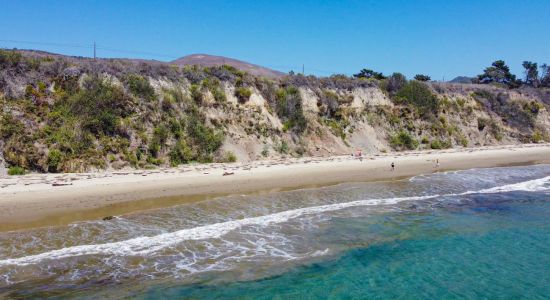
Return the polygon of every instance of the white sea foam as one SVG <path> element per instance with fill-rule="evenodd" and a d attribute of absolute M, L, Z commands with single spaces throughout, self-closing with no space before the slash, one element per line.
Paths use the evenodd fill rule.
<path fill-rule="evenodd" d="M 181 230 L 150 237 L 140 237 L 123 241 L 94 245 L 83 245 L 64 248 L 43 253 L 19 258 L 0 260 L 0 266 L 9 265 L 23 265 L 36 264 L 43 260 L 54 260 L 77 256 L 92 255 L 106 255 L 139 256 L 146 255 L 187 240 L 200 240 L 220 237 L 231 231 L 247 225 L 254 225 L 267 226 L 273 224 L 282 223 L 294 218 L 309 214 L 315 214 L 324 212 L 340 210 L 345 208 L 361 206 L 388 204 L 394 204 L 403 201 L 409 201 L 420 200 L 438 197 L 440 195 L 425 196 L 381 199 L 371 199 L 296 209 L 263 216 L 247 218 L 219 223 Z"/>
<path fill-rule="evenodd" d="M 497 193 L 501 193 L 513 191 L 529 191 L 533 192 L 538 191 L 542 191 L 550 189 L 550 181 L 550 176 L 546 177 L 532 180 L 501 186 L 481 190 L 477 191 L 470 191 L 463 193 L 463 195 L 481 193 L 479 194 Z"/>
<path fill-rule="evenodd" d="M 248 225 L 268 226 L 274 224 L 282 223 L 301 216 L 333 211 L 354 207 L 377 205 L 390 205 L 405 201 L 414 201 L 435 198 L 442 195 L 424 196 L 361 200 L 349 202 L 302 208 L 261 216 L 241 219 L 195 227 L 149 237 L 140 237 L 117 242 L 93 245 L 82 245 L 64 248 L 30 256 L 0 260 L 0 266 L 15 265 L 21 266 L 39 263 L 46 260 L 57 260 L 72 257 L 95 255 L 142 256 L 150 254 L 185 241 L 218 238 L 232 231 Z M 550 182 L 550 175 L 543 178 L 476 191 L 469 191 L 457 195 L 465 195 L 477 193 L 494 193 L 514 191 L 539 191 L 549 189 L 546 185 Z"/>

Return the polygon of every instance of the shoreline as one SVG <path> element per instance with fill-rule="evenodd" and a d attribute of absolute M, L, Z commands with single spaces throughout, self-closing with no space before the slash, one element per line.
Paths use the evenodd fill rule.
<path fill-rule="evenodd" d="M 318 187 L 346 182 L 358 182 L 398 180 L 418 175 L 437 172 L 477 168 L 550 163 L 550 144 L 527 144 L 517 145 L 455 149 L 397 152 L 375 155 L 364 155 L 362 161 L 351 156 L 313 157 L 264 161 L 254 161 L 249 163 L 185 165 L 176 168 L 103 172 L 99 173 L 43 174 L 33 174 L 0 178 L 0 231 L 6 231 L 65 224 L 80 221 L 101 219 L 106 216 L 127 214 L 145 210 L 166 207 L 228 195 L 237 194 L 262 193 L 292 189 Z M 397 166 L 394 172 L 389 169 L 392 162 Z M 440 166 L 436 168 L 435 159 L 440 161 Z M 223 173 L 234 173 L 224 177 Z"/>

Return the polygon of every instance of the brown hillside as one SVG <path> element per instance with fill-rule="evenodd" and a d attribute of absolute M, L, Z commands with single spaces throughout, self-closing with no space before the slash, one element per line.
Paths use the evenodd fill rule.
<path fill-rule="evenodd" d="M 260 76 L 272 78 L 277 78 L 281 77 L 285 75 L 285 73 L 267 68 L 261 66 L 238 60 L 221 56 L 216 56 L 204 54 L 193 54 L 186 56 L 182 57 L 171 62 L 172 64 L 176 64 L 181 66 L 186 65 L 199 65 L 205 67 L 209 67 L 223 65 L 228 65 L 247 72 L 251 74 L 256 76 Z"/>

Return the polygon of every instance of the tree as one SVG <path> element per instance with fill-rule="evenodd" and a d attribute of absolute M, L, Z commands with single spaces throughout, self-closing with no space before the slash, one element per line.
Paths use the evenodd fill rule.
<path fill-rule="evenodd" d="M 431 79 L 431 77 L 430 76 L 421 74 L 416 74 L 418 75 L 415 75 L 414 79 L 418 81 L 430 81 Z"/>
<path fill-rule="evenodd" d="M 406 85 L 407 81 L 406 77 L 403 74 L 399 73 L 394 73 L 388 78 L 387 87 L 387 91 L 391 93 L 393 93 L 400 90 L 402 87 Z"/>
<path fill-rule="evenodd" d="M 382 73 L 374 71 L 370 69 L 363 69 L 358 73 L 353 75 L 354 77 L 359 78 L 364 78 L 368 79 L 373 78 L 379 80 L 385 79 L 386 78 Z"/>
<path fill-rule="evenodd" d="M 500 83 L 507 85 L 510 87 L 517 87 L 518 83 L 516 79 L 516 76 L 510 73 L 510 70 L 503 60 L 498 60 L 493 62 L 491 66 L 486 68 L 483 74 L 477 76 L 480 83 L 484 83 L 484 84 L 493 82 Z"/>
<path fill-rule="evenodd" d="M 539 84 L 538 69 L 537 63 L 528 61 L 524 61 L 522 65 L 525 69 L 525 84 L 530 85 L 536 88 Z"/>
<path fill-rule="evenodd" d="M 542 63 L 541 68 L 540 85 L 544 87 L 550 87 L 550 66 L 546 65 L 548 64 L 543 64 Z"/>

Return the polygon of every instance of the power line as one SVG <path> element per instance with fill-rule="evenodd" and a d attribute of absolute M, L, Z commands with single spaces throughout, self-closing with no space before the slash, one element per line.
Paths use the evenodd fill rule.
<path fill-rule="evenodd" d="M 127 50 L 114 48 L 108 47 L 97 47 L 97 49 L 113 52 L 123 53 L 134 54 L 148 55 L 173 59 L 178 57 L 178 55 L 161 54 L 159 53 L 143 51 Z"/>
<path fill-rule="evenodd" d="M 25 44 L 33 45 L 50 46 L 71 48 L 88 49 L 93 51 L 93 59 L 97 58 L 97 50 L 101 50 L 109 52 L 143 55 L 151 56 L 169 59 L 174 59 L 180 56 L 177 55 L 144 51 L 130 50 L 104 46 L 95 42 L 89 44 L 69 43 L 48 42 L 30 41 L 20 40 L 0 39 L 0 42 L 8 43 Z M 293 70 L 301 68 L 297 66 L 281 65 L 263 65 L 267 67 L 277 69 L 284 69 Z M 317 73 L 332 74 L 337 74 L 342 72 L 312 68 L 308 68 L 309 70 Z M 302 75 L 305 73 L 305 65 L 302 63 Z"/>
<path fill-rule="evenodd" d="M 73 44 L 63 43 L 43 42 L 26 41 L 14 40 L 8 40 L 0 39 L 0 42 L 14 43 L 27 44 L 37 45 L 54 46 L 64 47 L 77 48 L 87 48 L 89 49 L 91 45 L 81 44 Z"/>
<path fill-rule="evenodd" d="M 146 55 L 168 58 L 172 59 L 178 57 L 178 55 L 172 55 L 156 53 L 153 52 L 139 51 L 121 49 L 110 47 L 104 47 L 93 42 L 92 44 L 61 43 L 53 42 L 42 42 L 32 41 L 14 40 L 0 39 L 0 42 L 8 43 L 25 44 L 33 45 L 50 46 L 71 48 L 88 49 L 93 49 L 94 58 L 98 57 L 97 56 L 97 50 L 101 50 L 118 53 L 124 53 Z"/>

